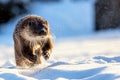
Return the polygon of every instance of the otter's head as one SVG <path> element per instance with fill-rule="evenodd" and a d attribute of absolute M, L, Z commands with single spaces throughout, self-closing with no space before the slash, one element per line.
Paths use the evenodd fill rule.
<path fill-rule="evenodd" d="M 46 38 L 44 37 L 49 36 L 50 32 L 49 30 L 49 26 L 48 22 L 44 19 L 38 16 L 28 16 L 26 17 L 22 20 L 23 32 L 22 36 L 25 36 L 26 38 L 30 37 L 28 38 L 32 37 L 30 38 L 34 37 L 34 40 L 36 37 L 39 38 L 37 37 L 42 38 Z"/>
<path fill-rule="evenodd" d="M 49 27 L 47 21 L 43 21 L 42 19 L 42 21 L 35 19 L 37 20 L 32 20 L 28 22 L 28 28 L 31 33 L 35 36 L 45 36 L 49 34 Z"/>

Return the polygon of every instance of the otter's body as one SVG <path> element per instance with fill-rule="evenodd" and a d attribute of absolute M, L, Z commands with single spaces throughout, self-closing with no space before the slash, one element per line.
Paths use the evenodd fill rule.
<path fill-rule="evenodd" d="M 50 30 L 49 27 L 50 29 L 48 22 L 44 19 L 38 16 L 30 15 L 28 16 L 27 16 L 21 19 L 17 24 L 13 34 L 14 44 L 15 51 L 15 55 L 16 65 L 20 67 L 30 67 L 35 65 L 36 64 L 41 64 L 41 57 L 42 55 L 45 59 L 45 60 L 49 59 L 50 55 L 52 51 L 53 46 L 51 36 Z"/>

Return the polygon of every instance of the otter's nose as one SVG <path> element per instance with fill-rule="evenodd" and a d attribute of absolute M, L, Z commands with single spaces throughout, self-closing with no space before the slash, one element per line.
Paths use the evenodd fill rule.
<path fill-rule="evenodd" d="M 40 34 L 45 35 L 47 33 L 45 29 L 41 29 L 39 33 Z"/>

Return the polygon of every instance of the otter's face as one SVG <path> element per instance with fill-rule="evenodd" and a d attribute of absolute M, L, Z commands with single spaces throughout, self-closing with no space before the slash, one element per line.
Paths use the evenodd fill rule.
<path fill-rule="evenodd" d="M 38 22 L 37 24 L 33 22 L 30 22 L 29 25 L 30 33 L 31 31 L 33 35 L 38 36 L 44 36 L 48 35 L 48 31 L 49 33 L 48 29 L 48 25 L 44 22 Z"/>

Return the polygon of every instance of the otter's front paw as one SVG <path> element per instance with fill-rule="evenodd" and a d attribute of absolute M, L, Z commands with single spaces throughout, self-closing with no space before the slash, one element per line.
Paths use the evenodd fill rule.
<path fill-rule="evenodd" d="M 51 55 L 47 52 L 43 52 L 42 54 L 46 61 L 47 60 L 48 60 L 50 56 Z"/>

